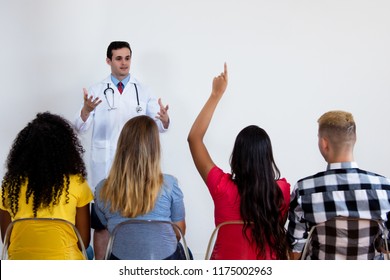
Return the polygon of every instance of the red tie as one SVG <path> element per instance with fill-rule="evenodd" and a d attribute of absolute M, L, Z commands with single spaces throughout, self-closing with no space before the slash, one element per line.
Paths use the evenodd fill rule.
<path fill-rule="evenodd" d="M 121 82 L 120 81 L 117 85 L 118 90 L 120 93 L 121 95 L 123 91 L 123 83 Z"/>

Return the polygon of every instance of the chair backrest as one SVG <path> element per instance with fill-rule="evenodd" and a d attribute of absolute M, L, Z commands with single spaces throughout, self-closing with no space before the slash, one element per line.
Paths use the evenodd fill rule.
<path fill-rule="evenodd" d="M 379 220 L 338 216 L 322 223 L 312 226 L 309 232 L 304 249 L 301 255 L 301 260 L 310 259 L 333 260 L 361 259 L 363 260 L 374 259 L 380 254 L 377 250 L 381 247 L 389 260 L 388 243 L 387 245 L 388 231 L 383 222 Z"/>
<path fill-rule="evenodd" d="M 256 259 L 256 248 L 251 245 L 248 239 L 244 236 L 243 232 L 243 228 L 244 222 L 240 220 L 233 220 L 220 223 L 213 231 L 209 239 L 209 240 L 205 255 L 205 260 L 214 259 L 226 259 L 247 260 Z M 247 233 L 250 234 L 250 230 L 248 229 Z"/>
<path fill-rule="evenodd" d="M 174 254 L 179 247 L 183 255 L 178 259 L 190 259 L 189 251 L 187 245 L 185 237 L 179 226 L 169 221 L 131 219 L 118 224 L 111 233 L 106 250 L 105 259 L 141 260 L 161 260 L 166 259 Z"/>
<path fill-rule="evenodd" d="M 7 228 L 4 239 L 2 253 L 2 259 L 23 260 L 44 260 L 53 259 L 62 260 L 88 259 L 84 244 L 76 227 L 69 221 L 57 218 L 25 218 L 12 221 Z"/>

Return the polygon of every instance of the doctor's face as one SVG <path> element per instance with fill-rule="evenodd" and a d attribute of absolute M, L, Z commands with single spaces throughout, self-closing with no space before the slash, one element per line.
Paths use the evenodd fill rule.
<path fill-rule="evenodd" d="M 131 57 L 130 50 L 127 48 L 120 48 L 122 49 L 113 50 L 112 53 L 112 59 L 107 58 L 106 61 L 111 67 L 111 74 L 119 80 L 121 80 L 124 78 L 128 75 L 130 71 Z"/>

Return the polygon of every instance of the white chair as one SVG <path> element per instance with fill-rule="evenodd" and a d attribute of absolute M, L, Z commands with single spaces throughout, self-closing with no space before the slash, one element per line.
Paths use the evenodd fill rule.
<path fill-rule="evenodd" d="M 322 223 L 312 226 L 309 232 L 304 249 L 301 255 L 301 260 L 312 259 L 322 259 L 326 260 L 335 259 L 339 260 L 354 259 L 374 259 L 381 253 L 376 250 L 380 247 L 382 252 L 389 260 L 389 253 L 387 240 L 388 238 L 388 231 L 383 222 L 384 221 L 370 219 L 346 217 L 339 216 Z M 337 238 L 337 244 L 335 241 Z"/>
<path fill-rule="evenodd" d="M 190 256 L 185 237 L 178 225 L 168 221 L 131 219 L 118 224 L 111 233 L 106 250 L 105 259 L 148 260 L 162 260 L 171 256 L 179 246 L 182 250 L 184 255 L 183 258 L 189 260 Z"/>
<path fill-rule="evenodd" d="M 66 220 L 55 218 L 24 218 L 12 221 L 7 228 L 4 239 L 1 259 L 24 260 L 47 260 L 52 259 L 63 260 L 70 259 L 68 260 L 80 259 L 87 260 L 88 258 L 81 236 L 75 225 Z"/>

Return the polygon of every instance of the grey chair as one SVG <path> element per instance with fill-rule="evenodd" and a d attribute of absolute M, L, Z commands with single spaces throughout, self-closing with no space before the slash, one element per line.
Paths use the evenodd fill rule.
<path fill-rule="evenodd" d="M 180 228 L 175 224 L 168 221 L 131 219 L 123 222 L 117 225 L 110 235 L 105 255 L 105 259 L 144 260 L 161 260 L 166 259 L 172 255 L 179 247 L 183 254 L 182 259 L 190 260 L 190 256 L 185 237 Z"/>

